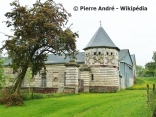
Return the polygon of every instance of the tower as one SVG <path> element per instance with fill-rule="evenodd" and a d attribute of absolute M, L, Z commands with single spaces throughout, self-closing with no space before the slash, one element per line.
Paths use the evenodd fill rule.
<path fill-rule="evenodd" d="M 100 92 L 115 91 L 119 89 L 119 83 L 118 60 L 118 53 L 119 49 L 113 42 L 105 31 L 101 26 L 101 23 L 99 28 L 91 39 L 90 41 L 84 49 L 85 51 L 85 64 L 89 66 L 91 68 L 90 81 L 90 92 Z"/>

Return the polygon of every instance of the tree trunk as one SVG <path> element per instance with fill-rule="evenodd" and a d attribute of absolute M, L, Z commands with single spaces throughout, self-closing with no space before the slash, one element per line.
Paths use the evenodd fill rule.
<path fill-rule="evenodd" d="M 30 78 L 28 82 L 29 86 L 29 95 L 31 93 L 30 84 Z"/>
<path fill-rule="evenodd" d="M 20 94 L 20 92 L 21 86 L 23 81 L 28 68 L 28 66 L 26 65 L 24 66 L 23 66 L 21 71 L 18 75 L 17 79 L 14 86 L 13 93 Z"/>

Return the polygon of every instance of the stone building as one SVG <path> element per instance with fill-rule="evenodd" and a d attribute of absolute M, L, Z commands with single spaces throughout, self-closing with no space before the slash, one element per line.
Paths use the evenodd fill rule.
<path fill-rule="evenodd" d="M 77 59 L 75 60 L 71 60 L 67 57 L 68 58 L 64 59 L 65 56 L 61 56 L 50 54 L 49 53 L 48 58 L 45 62 L 47 69 L 47 73 L 45 74 L 39 75 L 39 74 L 29 81 L 26 78 L 23 83 L 22 87 L 28 87 L 30 83 L 31 88 L 32 87 L 40 88 L 50 90 L 54 90 L 60 92 L 64 91 L 65 92 L 70 92 L 75 91 L 76 93 L 79 92 L 112 92 L 120 90 L 122 88 L 124 88 L 132 86 L 134 81 L 135 75 L 135 66 L 136 62 L 133 62 L 128 49 L 124 50 L 120 50 L 113 42 L 105 31 L 102 27 L 99 27 L 99 28 L 90 41 L 84 49 L 85 52 L 80 52 L 76 55 Z M 12 61 L 8 60 L 6 62 L 6 67 L 5 68 L 6 74 L 12 74 L 9 67 L 7 67 L 11 62 Z M 10 85 L 13 78 L 8 80 L 7 84 Z"/>

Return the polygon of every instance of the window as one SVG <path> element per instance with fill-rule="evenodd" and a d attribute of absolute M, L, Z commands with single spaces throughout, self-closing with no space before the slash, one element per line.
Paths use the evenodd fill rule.
<path fill-rule="evenodd" d="M 99 52 L 99 55 L 101 55 L 101 52 Z"/>
<path fill-rule="evenodd" d="M 105 53 L 108 55 L 108 52 Z"/>
<path fill-rule="evenodd" d="M 94 52 L 94 55 L 96 55 L 96 52 Z"/>
<path fill-rule="evenodd" d="M 112 51 L 111 54 L 112 55 L 113 55 Z"/>
<path fill-rule="evenodd" d="M 66 86 L 66 72 L 64 72 L 64 86 Z"/>
<path fill-rule="evenodd" d="M 42 77 L 41 83 L 42 81 L 42 84 L 41 84 L 44 89 L 46 86 L 46 74 L 44 73 L 43 72 L 41 77 Z"/>
<path fill-rule="evenodd" d="M 91 75 L 91 80 L 94 80 L 94 74 Z"/>

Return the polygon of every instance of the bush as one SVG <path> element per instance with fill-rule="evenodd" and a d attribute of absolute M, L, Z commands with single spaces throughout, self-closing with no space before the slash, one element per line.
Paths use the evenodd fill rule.
<path fill-rule="evenodd" d="M 47 97 L 47 95 L 39 93 L 35 93 L 29 94 L 30 93 L 26 93 L 22 95 L 23 97 L 24 102 L 25 101 L 35 99 L 42 99 Z"/>
<path fill-rule="evenodd" d="M 7 88 L 4 88 L 2 91 L 2 95 L 0 99 L 0 104 L 6 104 L 6 107 L 14 105 L 16 106 L 20 106 L 24 104 L 23 99 L 24 98 L 20 95 L 15 93 L 11 93 L 12 89 L 11 87 Z"/>
<path fill-rule="evenodd" d="M 53 93 L 46 95 L 49 97 L 61 97 L 65 95 L 66 95 L 68 94 L 60 93 Z"/>

